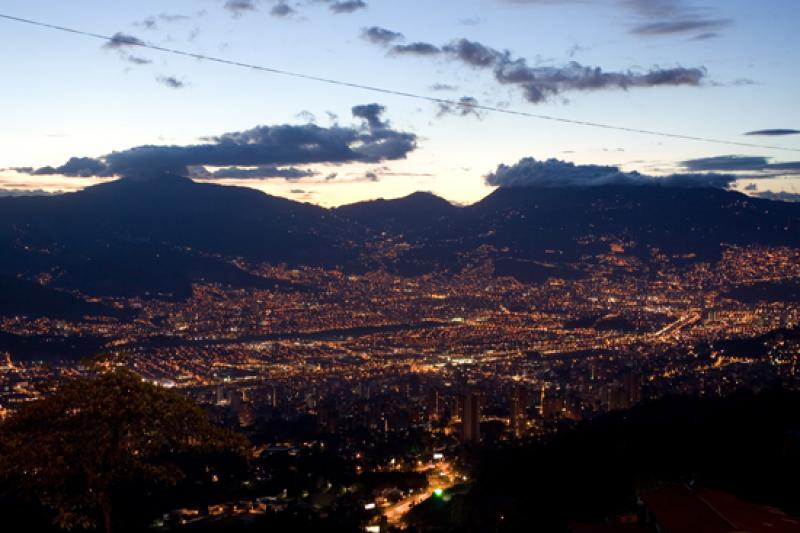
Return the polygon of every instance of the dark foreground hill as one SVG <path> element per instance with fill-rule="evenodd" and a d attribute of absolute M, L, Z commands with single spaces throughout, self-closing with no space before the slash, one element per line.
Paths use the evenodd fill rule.
<path fill-rule="evenodd" d="M 450 501 L 430 500 L 412 511 L 412 522 L 419 526 L 418 532 L 459 533 L 538 531 L 559 532 L 576 522 L 602 523 L 611 517 L 641 512 L 636 496 L 667 484 L 686 484 L 725 491 L 745 501 L 777 507 L 794 517 L 800 516 L 800 490 L 796 481 L 800 471 L 800 393 L 781 390 L 767 390 L 757 394 L 742 392 L 726 398 L 706 399 L 675 397 L 651 402 L 627 411 L 616 412 L 560 434 L 549 442 L 519 447 L 508 446 L 482 451 L 479 457 L 475 484 L 467 494 L 453 496 Z"/>

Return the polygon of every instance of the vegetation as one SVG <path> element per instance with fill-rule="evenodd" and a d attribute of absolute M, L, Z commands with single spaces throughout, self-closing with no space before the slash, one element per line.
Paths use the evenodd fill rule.
<path fill-rule="evenodd" d="M 174 485 L 186 476 L 181 458 L 188 454 L 200 456 L 222 452 L 244 455 L 246 447 L 243 439 L 210 423 L 201 409 L 179 393 L 148 384 L 130 372 L 118 370 L 95 377 L 68 380 L 44 399 L 32 402 L 0 426 L 0 476 L 7 485 L 35 497 L 44 506 L 52 510 L 55 523 L 62 528 L 87 528 L 102 525 L 106 532 L 111 533 L 115 524 L 116 495 L 123 493 L 124 484 Z"/>

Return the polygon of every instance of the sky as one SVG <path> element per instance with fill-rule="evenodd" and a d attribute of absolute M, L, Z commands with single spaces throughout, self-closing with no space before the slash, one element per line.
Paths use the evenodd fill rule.
<path fill-rule="evenodd" d="M 107 41 L 0 19 L 0 100 L 4 102 L 0 144 L 0 190 L 8 193 L 70 191 L 120 176 L 137 175 L 150 169 L 189 173 L 194 179 L 252 187 L 273 194 L 329 206 L 381 197 L 398 197 L 423 189 L 458 203 L 472 203 L 507 183 L 551 183 L 572 167 L 574 176 L 654 176 L 725 174 L 718 183 L 757 195 L 800 194 L 800 105 L 800 60 L 795 48 L 800 6 L 796 0 L 298 0 L 118 0 L 4 0 L 0 13 L 115 37 Z M 140 48 L 140 42 L 257 65 L 469 104 L 449 105 L 285 76 Z M 471 104 L 634 128 L 793 149 L 735 146 L 596 128 L 474 109 Z"/>

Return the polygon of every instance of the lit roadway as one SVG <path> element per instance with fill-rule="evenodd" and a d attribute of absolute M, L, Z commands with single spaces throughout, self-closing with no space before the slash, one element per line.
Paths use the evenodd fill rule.
<path fill-rule="evenodd" d="M 429 486 L 426 492 L 415 494 L 403 499 L 392 505 L 383 509 L 383 514 L 387 517 L 389 524 L 396 525 L 400 525 L 404 515 L 410 511 L 414 506 L 425 501 L 431 497 L 434 491 L 440 490 L 444 492 L 455 485 L 457 481 L 457 476 L 453 471 L 451 464 L 444 461 L 433 462 L 420 466 L 416 469 L 419 472 L 429 472 L 428 477 Z"/>
<path fill-rule="evenodd" d="M 701 319 L 701 315 L 695 311 L 680 318 L 674 322 L 669 324 L 653 334 L 653 338 L 656 339 L 663 338 L 670 334 L 679 330 L 686 326 L 692 325 Z"/>

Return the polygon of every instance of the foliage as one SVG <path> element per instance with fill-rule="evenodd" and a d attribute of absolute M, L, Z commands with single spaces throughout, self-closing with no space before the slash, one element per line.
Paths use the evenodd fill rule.
<path fill-rule="evenodd" d="M 243 439 L 210 423 L 200 408 L 179 393 L 148 384 L 130 372 L 118 370 L 94 377 L 73 379 L 60 385 L 52 395 L 29 404 L 0 426 L 0 475 L 36 497 L 54 511 L 56 524 L 64 528 L 97 526 L 97 517 L 102 516 L 106 531 L 112 531 L 112 493 L 116 483 L 146 480 L 169 485 L 178 482 L 185 474 L 173 459 L 179 454 L 234 450 L 244 454 L 245 444 Z"/>

